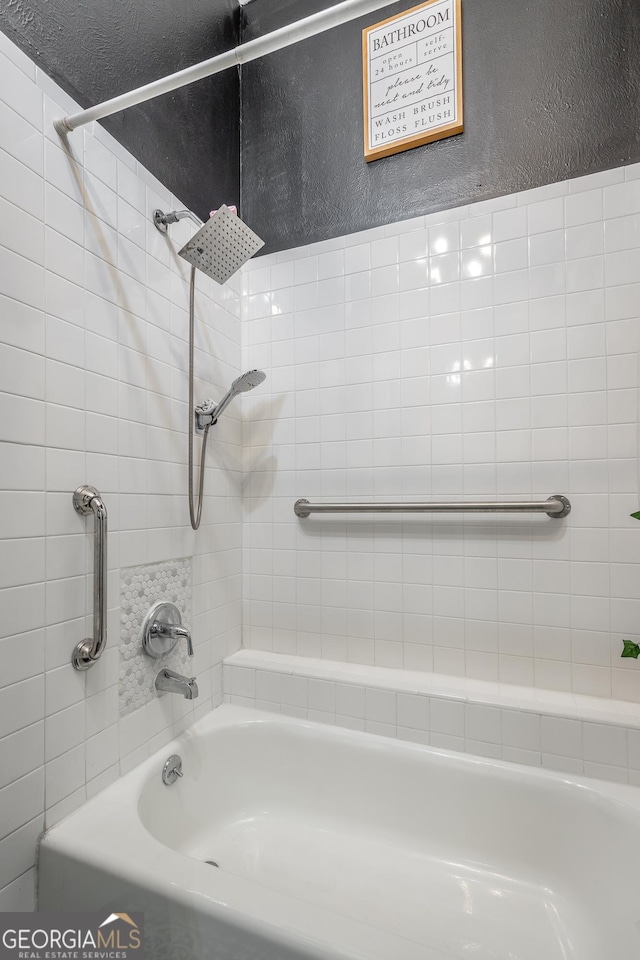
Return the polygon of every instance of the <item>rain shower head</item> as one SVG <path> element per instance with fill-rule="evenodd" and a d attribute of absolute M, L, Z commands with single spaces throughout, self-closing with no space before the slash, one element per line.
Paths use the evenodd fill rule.
<path fill-rule="evenodd" d="M 252 390 L 266 379 L 266 374 L 262 371 L 257 369 L 246 372 L 234 380 L 229 390 L 217 405 L 211 400 L 206 400 L 195 408 L 196 429 L 200 433 L 207 426 L 216 423 L 219 417 L 229 404 L 238 394 Z"/>
<path fill-rule="evenodd" d="M 265 244 L 236 214 L 223 204 L 186 244 L 179 252 L 179 255 L 221 285 L 225 282 Z"/>

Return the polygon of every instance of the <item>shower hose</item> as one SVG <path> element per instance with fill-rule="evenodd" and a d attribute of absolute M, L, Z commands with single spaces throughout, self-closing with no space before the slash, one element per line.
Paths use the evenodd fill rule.
<path fill-rule="evenodd" d="M 188 471 L 189 507 L 191 526 L 195 531 L 200 527 L 203 499 L 204 476 L 209 423 L 205 428 L 202 442 L 198 489 L 198 497 L 197 510 L 195 509 L 193 484 L 194 466 L 194 346 L 195 280 L 196 268 L 192 265 L 190 277 L 189 316 L 189 391 L 188 414 L 189 452 Z"/>

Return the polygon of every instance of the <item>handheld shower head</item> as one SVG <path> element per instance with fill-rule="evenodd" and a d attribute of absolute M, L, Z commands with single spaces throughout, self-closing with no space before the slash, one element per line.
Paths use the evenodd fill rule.
<path fill-rule="evenodd" d="M 246 372 L 233 381 L 231 389 L 234 393 L 246 392 L 253 389 L 266 379 L 266 375 L 263 371 L 255 369 Z"/>
<path fill-rule="evenodd" d="M 209 399 L 194 408 L 194 337 L 195 315 L 195 269 L 200 269 L 220 285 L 233 276 L 265 243 L 238 218 L 235 211 L 223 205 L 204 224 L 189 210 L 174 211 L 166 214 L 159 210 L 154 210 L 153 221 L 158 230 L 166 234 L 168 225 L 186 217 L 193 219 L 200 229 L 178 253 L 191 264 L 189 303 L 189 399 L 188 403 L 189 465 L 188 491 L 190 520 L 193 530 L 199 529 L 202 514 L 207 431 L 236 394 L 253 388 L 265 379 L 265 374 L 259 371 L 251 371 L 236 379 L 230 390 L 218 405 Z M 193 486 L 194 462 L 194 426 L 196 431 L 204 433 L 201 455 L 197 508 L 195 502 Z"/>
<path fill-rule="evenodd" d="M 252 370 L 246 372 L 234 380 L 230 388 L 217 405 L 211 400 L 207 400 L 195 407 L 196 429 L 200 433 L 208 425 L 215 424 L 220 416 L 235 396 L 253 389 L 266 379 L 266 374 L 260 370 Z"/>

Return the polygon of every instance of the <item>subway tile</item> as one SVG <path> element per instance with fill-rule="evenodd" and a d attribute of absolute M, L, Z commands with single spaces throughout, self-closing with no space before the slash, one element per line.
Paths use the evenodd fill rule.
<path fill-rule="evenodd" d="M 309 710 L 320 711 L 326 714 L 334 715 L 336 707 L 336 695 L 335 684 L 325 681 L 309 679 L 308 684 L 307 693 Z"/>
<path fill-rule="evenodd" d="M 0 826 L 0 841 L 43 813 L 44 809 L 44 783 L 43 768 L 41 767 L 14 781 L 0 791 L 0 802 L 3 812 L 3 817 Z"/>
<path fill-rule="evenodd" d="M 626 732 L 618 727 L 595 723 L 585 722 L 583 726 L 583 742 L 584 760 L 595 763 L 626 767 L 627 763 L 627 749 Z"/>
<path fill-rule="evenodd" d="M 2 659 L 3 669 L 0 679 L 0 688 L 7 687 L 37 676 L 44 671 L 44 630 L 36 630 L 28 633 L 10 636 L 0 640 L 0 655 Z"/>
<path fill-rule="evenodd" d="M 515 207 L 493 213 L 493 241 L 497 244 L 504 241 L 508 241 L 527 236 L 527 214 L 526 207 Z"/>
<path fill-rule="evenodd" d="M 27 213 L 35 217 L 41 216 L 44 199 L 44 186 L 39 165 L 39 159 L 41 155 L 41 147 L 37 140 L 32 140 L 28 130 L 29 136 L 17 141 L 23 149 L 16 150 L 18 157 L 13 156 L 4 150 L 0 150 L 0 194 L 9 201 L 18 206 Z M 32 165 L 27 165 L 29 159 Z"/>
<path fill-rule="evenodd" d="M 44 173 L 46 181 L 68 197 L 78 203 L 83 204 L 84 198 L 82 167 L 78 157 L 74 152 L 76 145 L 72 143 L 68 143 L 62 148 L 56 143 L 49 140 L 45 140 L 44 148 L 45 152 L 45 160 Z"/>
<path fill-rule="evenodd" d="M 84 705 L 81 703 L 77 703 L 48 717 L 46 722 L 45 737 L 45 758 L 47 762 L 52 760 L 82 743 L 85 738 Z"/>
<path fill-rule="evenodd" d="M 61 820 L 67 817 L 80 807 L 88 799 L 85 785 L 79 788 L 56 803 L 47 807 L 45 814 L 45 824 L 47 829 L 49 829 Z"/>
<path fill-rule="evenodd" d="M 44 761 L 44 723 L 41 721 L 24 727 L 13 734 L 0 738 L 0 789 L 41 767 Z"/>
<path fill-rule="evenodd" d="M 561 230 L 556 230 L 545 233 L 535 234 L 528 238 L 529 258 L 529 266 L 534 267 L 549 264 L 563 260 L 565 253 L 565 233 Z"/>
<path fill-rule="evenodd" d="M 0 246 L 0 294 L 39 310 L 44 309 L 45 274 L 43 266 Z"/>
<path fill-rule="evenodd" d="M 36 67 L 32 60 L 25 54 L 11 41 L 7 35 L 3 34 L 0 38 L 0 52 L 17 66 L 28 77 L 34 81 L 36 78 Z"/>
<path fill-rule="evenodd" d="M 26 874 L 33 889 L 33 881 L 31 868 L 35 860 L 37 840 L 44 827 L 44 819 L 42 813 L 4 838 L 0 843 L 0 908 L 4 911 L 9 909 L 6 887 Z M 33 909 L 33 890 L 27 887 L 26 894 L 31 896 L 30 906 L 24 903 L 16 904 L 12 909 L 23 910 Z"/>
<path fill-rule="evenodd" d="M 501 719 L 500 710 L 492 707 L 467 704 L 465 708 L 465 736 L 479 741 L 499 744 L 501 740 Z"/>
<path fill-rule="evenodd" d="M 637 180 L 633 180 L 605 186 L 603 191 L 604 201 L 604 215 L 606 219 L 625 216 L 636 213 L 640 213 L 640 185 Z"/>
<path fill-rule="evenodd" d="M 43 115 L 43 102 L 42 93 L 30 77 L 26 75 L 16 64 L 3 56 L 0 60 L 0 88 L 2 92 L 1 99 L 17 113 L 37 129 L 42 131 Z"/>
<path fill-rule="evenodd" d="M 34 583 L 0 590 L 0 607 L 2 614 L 0 621 L 0 636 L 4 637 L 27 632 L 44 626 L 45 616 L 45 589 L 43 583 Z"/>
<path fill-rule="evenodd" d="M 363 687 L 349 684 L 336 683 L 336 714 L 359 719 L 364 719 L 365 715 L 365 690 Z"/>
<path fill-rule="evenodd" d="M 368 236 L 348 238 L 347 265 L 353 277 L 376 267 L 375 292 L 383 294 L 387 268 L 401 262 L 397 319 L 402 318 L 399 369 L 396 364 L 397 338 L 379 300 L 348 305 L 347 363 L 338 382 L 351 384 L 330 419 L 318 426 L 317 394 L 301 394 L 297 416 L 300 432 L 323 445 L 319 458 L 298 448 L 297 466 L 321 471 L 321 485 L 335 496 L 382 494 L 389 497 L 409 487 L 399 479 L 431 461 L 430 492 L 464 490 L 497 492 L 496 483 L 526 497 L 533 482 L 569 489 L 579 510 L 587 465 L 598 490 L 607 491 L 607 476 L 593 466 L 593 456 L 607 457 L 609 442 L 620 457 L 631 456 L 634 445 L 625 431 L 633 419 L 631 394 L 637 348 L 632 326 L 610 327 L 605 341 L 605 309 L 612 320 L 633 319 L 638 296 L 628 281 L 636 228 L 631 223 L 613 233 L 607 255 L 627 254 L 604 262 L 603 189 L 610 189 L 609 203 L 623 178 L 615 173 L 543 187 L 497 204 L 488 216 L 482 204 L 447 217 L 442 225 L 418 222 L 406 230 L 390 227 L 367 247 Z M 437 646 L 436 668 L 472 676 L 505 675 L 562 689 L 604 682 L 599 663 L 580 663 L 571 671 L 569 582 L 554 574 L 554 556 L 570 556 L 561 546 L 537 544 L 541 567 L 514 570 L 495 600 L 495 588 L 471 574 L 463 587 L 460 579 L 430 587 L 437 567 L 427 574 L 423 588 L 404 582 L 402 624 L 418 616 L 433 623 Z M 338 609 L 327 599 L 318 630 L 350 632 L 354 658 L 401 667 L 394 580 L 381 561 L 368 572 L 365 552 L 358 548 L 345 572 L 350 585 L 344 606 Z M 316 362 L 341 355 L 341 343 L 333 355 L 312 311 L 306 311 L 303 326 L 277 348 L 283 363 L 304 360 L 304 383 L 319 384 Z M 505 749 L 522 762 L 540 762 L 536 721 L 514 713 Z M 276 578 L 267 570 L 245 579 L 245 588 L 264 614 Z M 404 633 L 404 666 L 434 664 L 431 634 L 425 652 Z M 509 652 L 497 654 L 497 620 L 530 634 Z M 302 287 L 315 281 L 302 252 L 291 259 L 287 282 Z M 580 557 L 589 558 L 601 549 L 596 535 L 574 530 Z M 467 651 L 455 646 L 457 613 L 462 606 L 467 618 Z M 299 581 L 298 614 L 309 618 L 318 609 Z M 320 254 L 325 276 L 339 274 L 343 260 L 333 252 Z M 310 634 L 296 645 L 300 652 L 326 651 L 320 634 Z M 462 284 L 449 271 L 449 257 L 461 247 Z M 527 542 L 510 544 L 514 560 L 527 564 Z M 281 621 L 295 629 L 296 604 L 290 604 Z M 269 333 L 256 329 L 249 342 L 257 344 Z M 430 290 L 421 290 L 428 258 Z M 412 729 L 406 717 L 397 719 L 402 730 Z M 252 427 L 246 435 L 252 445 L 259 435 Z M 429 484 L 423 481 L 415 488 L 424 496 Z M 436 735 L 461 738 L 463 730 Z M 467 733 L 467 741 L 476 745 L 484 741 Z M 374 527 L 365 532 L 373 548 Z M 474 330 L 472 315 L 485 325 Z M 609 384 L 616 377 L 615 401 Z M 284 270 L 286 253 L 277 260 Z M 355 296 L 355 279 L 347 296 Z M 374 467 L 375 483 L 366 475 Z M 337 702 L 337 717 L 346 716 Z"/>
<path fill-rule="evenodd" d="M 86 771 L 83 771 L 83 777 L 88 784 L 103 774 L 118 762 L 119 750 L 118 724 L 112 724 L 92 737 L 87 739 L 85 745 L 85 753 Z"/>
<path fill-rule="evenodd" d="M 2 382 L 2 389 L 8 393 L 24 396 L 35 400 L 44 399 L 45 391 L 45 367 L 44 360 L 39 354 L 0 344 L 0 365 L 3 371 Z"/>
<path fill-rule="evenodd" d="M 465 734 L 465 713 L 464 704 L 458 701 L 442 700 L 430 698 L 430 725 L 433 733 L 461 739 Z M 436 745 L 432 735 L 431 743 Z"/>
<path fill-rule="evenodd" d="M 98 178 L 115 192 L 117 188 L 117 158 L 86 128 L 83 132 L 84 142 L 84 165 L 87 171 Z"/>
<path fill-rule="evenodd" d="M 568 227 L 565 232 L 566 256 L 568 260 L 582 258 L 598 256 L 604 252 L 604 225 L 600 220 L 589 224 L 583 224 L 577 227 Z"/>
<path fill-rule="evenodd" d="M 85 676 L 74 671 L 69 662 L 63 666 L 48 671 L 46 675 L 45 704 L 46 715 L 51 715 L 83 700 L 85 693 Z"/>
<path fill-rule="evenodd" d="M 586 190 L 565 197 L 565 220 L 567 228 L 569 228 L 583 224 L 601 221 L 603 217 L 603 197 L 601 187 L 591 190 Z"/>
<path fill-rule="evenodd" d="M 593 777 L 607 780 L 623 784 L 629 783 L 629 772 L 626 767 L 618 767 L 613 765 L 590 762 L 585 759 L 584 764 L 584 775 L 588 777 Z"/>
<path fill-rule="evenodd" d="M 0 729 L 4 776 L 29 781 L 46 760 L 48 825 L 57 821 L 118 775 L 117 649 L 112 645 L 89 678 L 74 672 L 68 662 L 73 646 L 86 635 L 85 613 L 92 529 L 71 509 L 70 492 L 85 479 L 106 490 L 111 525 L 110 552 L 113 565 L 147 559 L 149 549 L 165 551 L 167 558 L 193 553 L 196 547 L 180 527 L 172 538 L 171 496 L 178 493 L 185 361 L 187 286 L 171 265 L 168 246 L 147 229 L 145 208 L 171 204 L 167 192 L 103 131 L 87 132 L 63 145 L 49 130 L 52 116 L 73 108 L 70 100 L 9 43 L 8 75 L 16 78 L 0 97 L 0 119 L 9 139 L 0 155 L 0 206 L 12 240 L 0 248 L 2 312 L 0 362 L 4 367 L 0 445 L 0 601 L 3 617 Z M 239 295 L 222 296 L 205 281 L 198 285 L 198 311 L 212 310 L 220 369 L 204 353 L 200 358 L 203 390 L 219 396 L 240 367 Z M 138 512 L 146 518 L 147 452 L 147 416 L 163 441 L 148 487 L 163 495 L 166 517 L 157 512 L 153 545 L 144 527 L 130 526 L 134 495 L 119 502 L 110 493 L 130 492 L 141 498 Z M 237 571 L 240 557 L 240 526 L 235 498 L 240 475 L 236 465 L 232 481 L 222 476 L 208 509 L 224 518 L 225 562 Z M 23 876 L 32 881 L 33 850 L 22 860 L 16 859 L 12 840 L 2 848 L 3 868 L 0 883 L 10 904 L 14 889 L 24 896 Z M 225 595 L 229 583 L 238 588 L 225 570 L 225 588 L 212 593 L 227 626 L 222 640 L 215 639 L 216 655 L 240 642 L 238 604 Z M 343 287 L 337 284 L 329 296 L 328 333 L 341 330 Z M 221 425 L 223 441 L 238 464 L 237 414 Z M 40 770 L 40 800 L 27 825 L 10 824 L 16 837 L 40 825 L 44 795 Z M 298 274 L 313 282 L 318 276 L 317 259 L 310 256 Z M 146 727 L 126 757 L 141 759 L 146 751 Z M 256 277 L 251 291 L 260 295 L 269 290 L 269 270 Z M 323 340 L 323 358 L 340 357 L 340 343 Z M 145 333 L 148 298 L 150 319 L 165 339 Z M 325 277 L 340 280 L 343 271 L 325 263 Z M 283 263 L 278 277 L 291 285 L 294 273 Z M 369 268 L 355 246 L 350 265 Z M 116 565 L 108 573 L 112 598 L 118 574 Z M 270 331 L 265 324 L 254 344 L 266 344 Z M 118 617 L 116 607 L 108 613 L 111 637 Z M 203 700 L 209 703 L 207 674 L 202 677 Z M 158 403 L 147 394 L 147 367 L 154 392 Z M 343 265 L 344 256 L 335 244 L 333 259 Z M 47 130 L 42 137 L 43 92 Z M 279 300 L 292 311 L 294 298 Z M 118 452 L 127 458 L 119 471 Z M 3 800 L 15 784 L 2 789 Z"/>
<path fill-rule="evenodd" d="M 428 730 L 429 718 L 429 702 L 427 697 L 409 694 L 397 693 L 397 720 L 398 726 L 415 730 L 424 731 Z"/>
<path fill-rule="evenodd" d="M 3 223 L 3 230 L 7 231 L 2 237 L 10 240 L 10 247 L 13 252 L 41 266 L 44 265 L 44 227 L 41 221 L 14 204 L 0 198 L 0 213 Z"/>
<path fill-rule="evenodd" d="M 487 215 L 475 217 L 470 220 L 461 220 L 461 247 L 463 250 L 468 248 L 489 245 L 492 241 L 492 235 L 493 225 L 491 215 Z"/>
<path fill-rule="evenodd" d="M 535 714 L 516 711 L 502 710 L 502 745 L 516 748 L 539 752 L 541 748 L 541 728 L 540 717 Z"/>
<path fill-rule="evenodd" d="M 365 692 L 365 719 L 384 724 L 395 725 L 396 721 L 396 696 L 395 692 L 383 690 L 378 690 L 367 688 Z"/>
<path fill-rule="evenodd" d="M 564 205 L 563 198 L 559 197 L 552 198 L 529 204 L 527 208 L 528 224 L 529 233 L 534 234 L 562 228 L 564 225 Z"/>
<path fill-rule="evenodd" d="M 36 884 L 35 869 L 30 869 L 0 891 L 0 911 L 5 912 L 33 912 L 36 908 L 35 896 L 36 892 Z"/>
<path fill-rule="evenodd" d="M 63 193 L 50 183 L 45 183 L 45 224 L 54 229 L 77 244 L 84 244 L 84 211 L 80 204 Z"/>
<path fill-rule="evenodd" d="M 85 747 L 83 743 L 62 754 L 58 757 L 48 762 L 45 768 L 45 794 L 47 808 L 52 807 L 79 789 L 85 782 Z"/>
<path fill-rule="evenodd" d="M 4 431 L 0 436 L 0 567 L 5 627 L 23 632 L 1 639 L 0 730 L 9 759 L 24 742 L 13 768 L 39 800 L 30 806 L 14 783 L 10 837 L 0 903 L 24 902 L 32 860 L 16 858 L 11 835 L 30 838 L 44 807 L 41 763 L 46 759 L 48 823 L 54 823 L 168 739 L 169 729 L 186 727 L 192 714 L 158 702 L 118 723 L 117 649 L 112 646 L 87 678 L 74 672 L 68 661 L 73 644 L 84 636 L 91 530 L 70 508 L 70 492 L 85 479 L 119 496 L 109 501 L 113 564 L 139 563 L 158 556 L 196 555 L 199 572 L 194 608 L 198 624 L 216 624 L 210 652 L 217 660 L 240 643 L 239 564 L 244 540 L 245 643 L 326 659 L 488 678 L 581 693 L 640 699 L 632 667 L 609 667 L 608 631 L 637 623 L 630 574 L 615 576 L 615 619 L 610 619 L 609 552 L 617 564 L 635 566 L 633 528 L 607 527 L 602 507 L 586 497 L 623 494 L 606 505 L 614 519 L 633 508 L 638 334 L 638 180 L 617 169 L 259 259 L 225 293 L 198 279 L 198 394 L 219 397 L 243 365 L 274 371 L 264 386 L 236 408 L 216 427 L 216 464 L 207 478 L 206 525 L 193 537 L 184 512 L 188 277 L 169 252 L 192 228 L 180 224 L 167 243 L 146 221 L 145 210 L 171 203 L 166 190 L 103 131 L 82 134 L 65 146 L 39 131 L 45 90 L 47 123 L 58 99 L 52 83 L 16 52 L 8 71 L 18 81 L 0 96 L 20 111 L 0 109 L 9 137 L 0 157 L 0 191 L 15 240 L 0 251 Z M 442 747 L 566 770 L 625 780 L 627 759 L 637 767 L 634 732 L 590 721 L 576 720 L 373 686 L 234 666 L 224 671 L 237 702 Z M 530 498 L 558 488 L 573 498 L 571 521 L 550 529 L 544 520 L 500 525 L 440 518 L 431 524 L 344 520 L 313 529 L 290 516 L 295 496 L 348 499 L 481 495 Z M 32 690 L 14 710 L 15 688 Z M 242 481 L 245 500 L 241 532 L 238 490 Z"/>

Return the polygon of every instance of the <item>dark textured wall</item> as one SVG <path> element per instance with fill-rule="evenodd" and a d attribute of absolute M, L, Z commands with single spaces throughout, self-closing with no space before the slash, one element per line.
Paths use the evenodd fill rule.
<path fill-rule="evenodd" d="M 402 2 L 242 67 L 242 144 L 240 156 L 239 77 L 234 69 L 109 118 L 103 124 L 151 171 L 202 217 L 222 201 L 237 202 L 242 162 L 241 214 L 267 242 L 266 252 L 342 234 L 460 204 L 640 160 L 640 1 L 632 0 L 463 0 L 463 53 L 465 104 L 465 134 L 366 164 L 362 146 L 361 28 L 412 5 Z M 84 107 L 216 54 L 238 43 L 240 13 L 235 0 L 117 0 L 0 0 L 0 28 Z M 330 4 L 331 0 L 254 0 L 242 10 L 242 39 L 248 40 Z"/>
<path fill-rule="evenodd" d="M 85 108 L 223 51 L 238 44 L 238 0 L 0 0 L 0 29 Z M 187 205 L 203 217 L 219 202 L 237 203 L 239 195 L 239 76 L 233 69 L 104 120 L 104 126 Z"/>
<path fill-rule="evenodd" d="M 412 6 L 405 1 L 242 67 L 242 164 L 243 213 L 248 222 L 267 242 L 264 252 L 286 248 L 640 160 L 640 1 L 630 0 L 463 0 L 464 134 L 367 164 L 363 159 L 361 28 Z M 316 0 L 255 0 L 243 9 L 243 40 L 248 40 L 330 4 Z"/>

